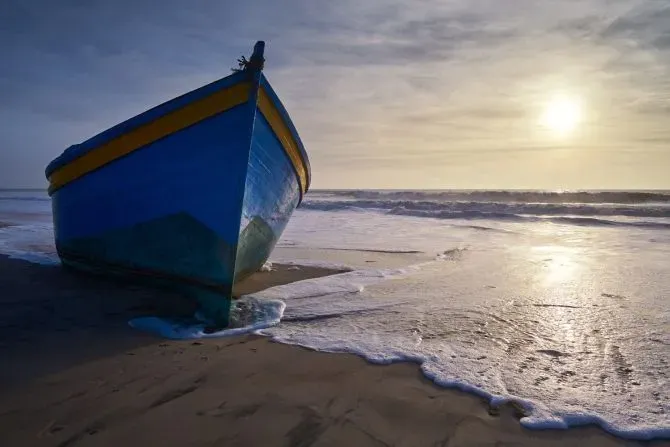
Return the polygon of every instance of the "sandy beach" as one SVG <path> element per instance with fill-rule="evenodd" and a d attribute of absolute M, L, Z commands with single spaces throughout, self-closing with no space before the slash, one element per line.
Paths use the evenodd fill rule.
<path fill-rule="evenodd" d="M 0 447 L 309 446 L 505 447 L 586 446 L 670 447 L 670 0 L 395 1 L 15 1 L 3 2 L 0 14 L 0 114 L 5 127 L 0 134 Z"/>
<path fill-rule="evenodd" d="M 0 266 L 2 357 L 0 415 L 3 446 L 163 445 L 168 446 L 260 445 L 269 446 L 383 445 L 414 446 L 563 446 L 670 445 L 663 441 L 640 443 L 618 439 L 593 426 L 561 431 L 528 431 L 518 423 L 519 411 L 512 407 L 493 409 L 481 399 L 459 391 L 438 388 L 423 377 L 416 364 L 373 365 L 354 355 L 318 353 L 298 347 L 279 344 L 257 335 L 194 341 L 167 341 L 129 328 L 126 321 L 135 316 L 191 311 L 178 297 L 157 291 L 69 273 L 58 267 L 44 266 L 1 257 Z M 273 271 L 258 273 L 237 290 L 246 293 L 297 280 L 339 273 L 325 268 L 275 265 Z"/>

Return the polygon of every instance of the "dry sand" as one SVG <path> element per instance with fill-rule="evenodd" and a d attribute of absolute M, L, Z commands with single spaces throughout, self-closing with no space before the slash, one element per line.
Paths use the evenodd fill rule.
<path fill-rule="evenodd" d="M 0 354 L 3 360 L 0 375 L 0 445 L 7 446 L 342 446 L 569 446 L 670 445 L 666 442 L 636 443 L 616 439 L 595 427 L 543 432 L 525 430 L 518 422 L 515 408 L 490 409 L 481 399 L 458 391 L 441 389 L 425 380 L 415 364 L 372 365 L 353 355 L 319 353 L 253 336 L 197 341 L 166 341 L 129 329 L 127 320 L 137 315 L 162 314 L 177 306 L 188 312 L 189 305 L 166 293 L 67 273 L 61 269 L 0 258 Z M 255 275 L 245 286 L 247 291 L 304 278 L 334 273 L 321 267 L 296 270 L 279 265 L 277 271 Z"/>

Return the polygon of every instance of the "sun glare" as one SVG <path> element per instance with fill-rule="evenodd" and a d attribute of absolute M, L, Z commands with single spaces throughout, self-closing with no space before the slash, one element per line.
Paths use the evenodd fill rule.
<path fill-rule="evenodd" d="M 560 135 L 566 135 L 572 133 L 576 128 L 580 122 L 582 117 L 582 111 L 580 102 L 574 98 L 560 96 L 554 98 L 548 102 L 541 118 L 541 123 L 547 128 Z"/>

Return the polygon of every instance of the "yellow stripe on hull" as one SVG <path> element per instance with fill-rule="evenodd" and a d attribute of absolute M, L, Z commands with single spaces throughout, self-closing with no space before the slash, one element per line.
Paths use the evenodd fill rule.
<path fill-rule="evenodd" d="M 302 195 L 306 192 L 307 184 L 307 175 L 306 168 L 299 151 L 298 146 L 290 130 L 282 118 L 280 113 L 274 105 L 269 97 L 263 88 L 261 88 L 258 97 L 258 107 L 270 125 L 273 131 L 281 143 L 291 162 L 295 168 L 298 175 Z"/>
<path fill-rule="evenodd" d="M 49 193 L 80 177 L 134 151 L 207 118 L 244 103 L 248 99 L 250 83 L 241 83 L 213 94 L 205 98 L 187 105 L 182 108 L 167 114 L 147 124 L 132 130 L 75 159 L 52 173 L 49 178 L 50 184 Z"/>
<path fill-rule="evenodd" d="M 249 82 L 243 82 L 217 92 L 207 97 L 165 115 L 149 123 L 134 129 L 92 150 L 54 171 L 49 177 L 49 194 L 67 184 L 132 152 L 215 115 L 242 104 L 248 100 L 250 87 Z M 306 169 L 292 135 L 280 114 L 265 92 L 261 89 L 259 93 L 259 108 L 280 141 L 297 172 L 302 193 L 306 193 L 307 181 Z"/>

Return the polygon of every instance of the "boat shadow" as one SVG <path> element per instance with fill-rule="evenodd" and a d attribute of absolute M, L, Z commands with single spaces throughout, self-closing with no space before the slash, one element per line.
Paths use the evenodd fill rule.
<path fill-rule="evenodd" d="M 158 343 L 162 340 L 129 328 L 128 321 L 133 318 L 148 315 L 169 316 L 191 316 L 195 310 L 194 304 L 176 293 L 163 289 L 148 288 L 141 285 L 77 273 L 61 267 L 36 264 L 0 256 L 0 354 L 4 367 L 0 369 L 0 382 L 7 388 L 67 369 L 87 361 L 129 351 L 142 346 Z"/>

